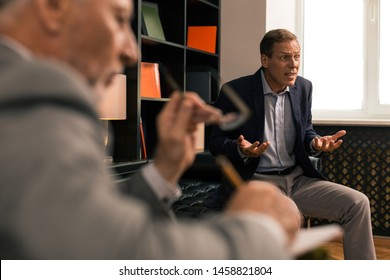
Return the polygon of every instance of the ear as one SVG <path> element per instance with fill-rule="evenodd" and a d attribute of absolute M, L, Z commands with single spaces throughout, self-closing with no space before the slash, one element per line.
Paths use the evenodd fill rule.
<path fill-rule="evenodd" d="M 261 62 L 261 65 L 265 68 L 269 67 L 268 66 L 268 59 L 269 59 L 267 55 L 263 54 L 262 53 L 260 58 Z"/>
<path fill-rule="evenodd" d="M 70 2 L 75 0 L 36 0 L 34 1 L 40 20 L 40 21 L 44 28 L 50 33 L 54 34 L 58 34 L 61 30 L 63 26 L 66 21 L 66 17 L 68 12 L 70 8 Z"/>

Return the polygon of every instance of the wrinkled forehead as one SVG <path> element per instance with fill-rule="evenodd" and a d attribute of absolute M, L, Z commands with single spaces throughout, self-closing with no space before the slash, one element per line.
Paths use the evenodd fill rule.
<path fill-rule="evenodd" d="M 293 54 L 300 53 L 300 46 L 297 40 L 286 40 L 285 41 L 279 42 L 275 42 L 274 46 L 273 47 L 273 52 L 276 53 L 280 53 Z"/>

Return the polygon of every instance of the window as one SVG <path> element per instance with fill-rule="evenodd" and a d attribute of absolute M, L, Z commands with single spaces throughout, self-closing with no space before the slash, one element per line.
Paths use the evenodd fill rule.
<path fill-rule="evenodd" d="M 314 120 L 390 120 L 390 87 L 388 83 L 390 76 L 390 17 L 390 0 L 300 0 L 301 27 L 302 37 L 301 41 L 303 61 L 301 65 L 302 69 L 302 75 L 313 82 L 313 103 L 312 107 Z"/>
<path fill-rule="evenodd" d="M 390 64 L 390 16 L 390 1 L 386 1 L 382 0 L 380 3 L 380 56 L 379 63 L 380 61 L 379 92 L 379 103 L 390 105 L 390 89 L 388 81 L 390 77 L 390 69 L 389 71 Z"/>

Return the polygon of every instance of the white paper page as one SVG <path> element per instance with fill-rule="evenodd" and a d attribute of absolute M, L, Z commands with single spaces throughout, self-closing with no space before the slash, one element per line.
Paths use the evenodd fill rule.
<path fill-rule="evenodd" d="M 343 234 L 342 230 L 340 226 L 335 224 L 330 224 L 332 225 L 327 225 L 315 227 L 307 229 L 301 229 L 299 233 L 297 234 L 296 238 L 290 248 L 290 251 L 293 256 L 299 256 L 312 250 L 317 248 L 327 241 L 331 241 L 342 236 Z"/>

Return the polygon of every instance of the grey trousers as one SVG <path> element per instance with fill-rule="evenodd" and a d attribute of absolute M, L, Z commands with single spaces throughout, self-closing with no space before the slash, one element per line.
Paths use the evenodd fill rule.
<path fill-rule="evenodd" d="M 304 215 L 317 218 L 325 219 L 336 222 L 343 228 L 344 233 L 343 242 L 345 259 L 352 259 L 363 260 L 376 259 L 376 256 L 372 233 L 370 203 L 367 197 L 362 193 L 351 188 L 342 185 L 319 179 L 304 176 L 301 168 L 298 166 L 288 175 L 267 175 L 255 173 L 252 180 L 268 181 L 278 186 L 280 190 L 293 200 Z"/>

